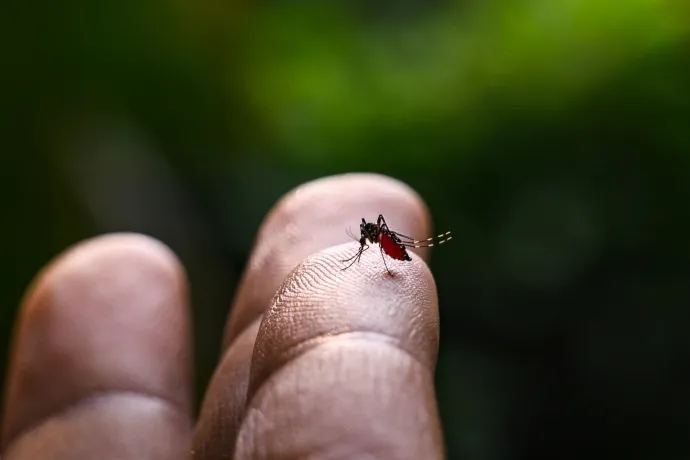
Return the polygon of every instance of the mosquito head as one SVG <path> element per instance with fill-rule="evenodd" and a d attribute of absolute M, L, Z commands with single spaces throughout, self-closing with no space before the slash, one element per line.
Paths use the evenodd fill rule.
<path fill-rule="evenodd" d="M 372 244 L 378 242 L 378 238 L 380 230 L 379 224 L 374 223 L 367 223 L 363 218 L 360 227 L 361 234 L 363 239 L 368 239 Z"/>

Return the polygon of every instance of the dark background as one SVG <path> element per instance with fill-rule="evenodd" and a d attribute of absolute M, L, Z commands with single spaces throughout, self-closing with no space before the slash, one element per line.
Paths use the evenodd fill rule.
<path fill-rule="evenodd" d="M 675 459 L 689 454 L 690 356 L 690 6 L 681 0 L 350 1 L 346 2 L 115 0 L 49 2 L 40 1 L 4 3 L 0 15 L 0 204 L 2 369 L 17 306 L 28 282 L 47 260 L 80 239 L 109 231 L 132 230 L 153 235 L 173 247 L 188 268 L 193 288 L 199 395 L 217 360 L 222 323 L 261 218 L 281 195 L 302 182 L 328 174 L 353 171 L 381 172 L 408 182 L 427 200 L 438 231 L 452 229 L 455 242 L 433 253 L 431 265 L 439 287 L 443 338 L 437 376 L 439 402 L 450 459 L 578 458 L 596 454 L 626 458 Z"/>

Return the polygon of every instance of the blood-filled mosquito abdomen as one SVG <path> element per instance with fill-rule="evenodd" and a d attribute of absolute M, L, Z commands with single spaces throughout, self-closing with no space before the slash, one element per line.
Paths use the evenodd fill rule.
<path fill-rule="evenodd" d="M 396 242 L 389 234 L 385 233 L 381 233 L 379 236 L 379 242 L 384 252 L 392 258 L 398 260 L 410 260 L 408 255 L 406 249 Z"/>

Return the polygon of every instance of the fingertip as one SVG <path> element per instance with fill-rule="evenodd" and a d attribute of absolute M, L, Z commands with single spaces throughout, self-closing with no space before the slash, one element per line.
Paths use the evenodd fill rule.
<path fill-rule="evenodd" d="M 325 201 L 324 206 L 334 205 L 336 210 L 350 202 L 357 202 L 363 199 L 381 206 L 393 205 L 397 208 L 402 208 L 410 215 L 405 224 L 415 223 L 424 226 L 430 225 L 430 215 L 426 204 L 422 198 L 410 185 L 396 178 L 376 173 L 346 173 L 315 179 L 304 183 L 284 195 L 276 204 L 267 218 L 267 222 L 276 214 L 301 212 L 304 203 L 315 203 L 321 201 Z M 325 194 L 330 200 L 323 200 Z"/>
<path fill-rule="evenodd" d="M 148 267 L 172 277 L 184 277 L 184 270 L 176 254 L 165 244 L 159 240 L 150 236 L 138 233 L 128 232 L 119 232 L 96 236 L 82 241 L 65 250 L 53 260 L 49 262 L 36 278 L 38 283 L 45 282 L 48 277 L 70 276 L 83 271 L 105 259 L 134 257 Z"/>
<path fill-rule="evenodd" d="M 413 357 L 433 373 L 437 361 L 439 342 L 439 330 L 438 299 L 433 275 L 422 257 L 412 254 L 410 262 L 400 262 L 388 258 L 391 274 L 387 271 L 379 251 L 373 251 L 363 254 L 360 262 L 345 270 L 343 261 L 358 249 L 354 243 L 347 243 L 326 249 L 307 258 L 288 275 L 274 297 L 261 323 L 255 344 L 248 400 L 269 376 L 286 363 L 312 348 L 339 336 L 364 337 L 392 344 Z"/>
<path fill-rule="evenodd" d="M 181 263 L 173 251 L 161 241 L 149 236 L 137 233 L 122 232 L 100 235 L 80 242 L 68 248 L 46 264 L 36 275 L 27 289 L 21 303 L 23 307 L 22 312 L 26 315 L 32 313 L 32 309 L 39 308 L 45 304 L 34 301 L 37 297 L 43 295 L 48 287 L 54 290 L 58 286 L 63 286 L 65 281 L 79 277 L 88 272 L 105 260 L 118 264 L 117 259 L 124 260 L 131 267 L 133 263 L 143 264 L 140 268 L 156 272 L 180 285 L 184 285 L 185 273 Z"/>
<path fill-rule="evenodd" d="M 361 218 L 374 221 L 381 212 L 389 217 L 399 231 L 425 235 L 431 232 L 431 217 L 427 206 L 419 194 L 406 183 L 391 177 L 374 173 L 349 173 L 316 179 L 302 184 L 284 195 L 271 210 L 261 226 L 257 240 L 257 248 L 266 240 L 286 237 L 298 240 L 323 239 L 323 243 L 311 252 L 348 240 L 345 231 L 350 224 L 358 229 Z M 321 231 L 330 227 L 336 231 L 331 235 L 326 235 Z M 310 234 L 310 228 L 320 232 L 316 234 Z"/>
<path fill-rule="evenodd" d="M 7 445 L 17 434 L 68 407 L 95 394 L 107 392 L 129 392 L 148 395 L 167 401 L 185 414 L 191 411 L 190 391 L 191 352 L 186 279 L 184 270 L 176 255 L 165 245 L 152 237 L 131 233 L 119 233 L 99 236 L 73 246 L 49 263 L 37 276 L 23 299 L 15 332 L 8 378 L 3 429 L 3 444 Z"/>

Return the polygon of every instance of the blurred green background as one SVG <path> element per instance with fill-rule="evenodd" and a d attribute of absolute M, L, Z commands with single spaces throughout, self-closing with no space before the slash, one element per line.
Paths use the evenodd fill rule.
<path fill-rule="evenodd" d="M 253 2 L 132 0 L 62 1 L 8 2 L 0 15 L 2 70 L 0 77 L 2 255 L 0 294 L 4 361 L 19 298 L 38 269 L 67 246 L 83 238 L 115 230 L 136 230 L 159 237 L 178 253 L 188 269 L 194 290 L 199 393 L 204 388 L 217 358 L 222 322 L 260 221 L 278 197 L 305 180 L 345 171 L 375 171 L 409 182 L 426 200 L 439 230 L 453 229 L 455 244 L 432 255 L 441 304 L 442 340 L 437 382 L 449 459 L 529 459 L 541 454 L 568 459 L 597 454 L 627 458 L 674 459 L 688 456 L 690 407 L 690 4 L 681 0 L 508 0 L 504 1 L 448 0 Z"/>

